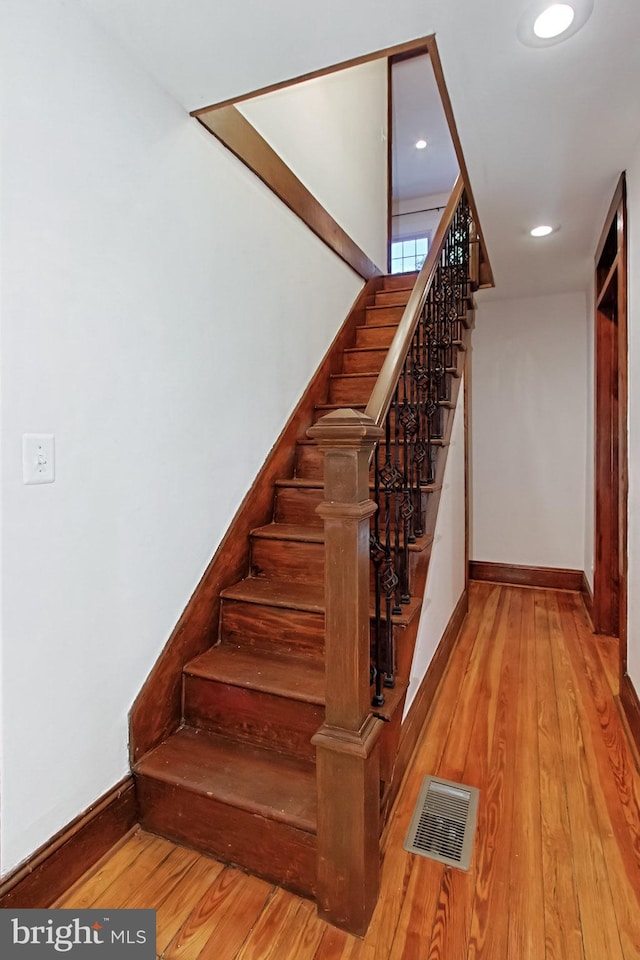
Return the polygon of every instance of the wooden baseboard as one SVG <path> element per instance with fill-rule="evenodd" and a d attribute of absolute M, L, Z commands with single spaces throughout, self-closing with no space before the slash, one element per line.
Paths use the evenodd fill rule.
<path fill-rule="evenodd" d="M 551 589 L 561 589 L 582 592 L 584 575 L 582 570 L 507 564 L 472 560 L 469 564 L 469 578 L 475 580 Z"/>
<path fill-rule="evenodd" d="M 422 730 L 435 696 L 436 691 L 444 673 L 468 611 L 468 593 L 466 589 L 462 594 L 452 614 L 442 637 L 402 725 L 393 780 L 395 786 L 394 797 L 400 785 L 403 776 L 418 742 Z"/>
<path fill-rule="evenodd" d="M 628 674 L 624 674 L 621 681 L 619 699 L 622 706 L 629 729 L 633 737 L 638 754 L 640 754 L 640 699 Z"/>
<path fill-rule="evenodd" d="M 0 908 L 47 908 L 132 828 L 137 821 L 137 810 L 133 780 L 129 775 L 42 846 L 23 864 L 0 882 Z"/>

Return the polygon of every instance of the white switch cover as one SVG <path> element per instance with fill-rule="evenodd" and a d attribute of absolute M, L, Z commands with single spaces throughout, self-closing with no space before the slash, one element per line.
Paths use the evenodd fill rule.
<path fill-rule="evenodd" d="M 54 436 L 50 434 L 23 434 L 23 484 L 38 484 L 55 482 L 55 457 Z"/>

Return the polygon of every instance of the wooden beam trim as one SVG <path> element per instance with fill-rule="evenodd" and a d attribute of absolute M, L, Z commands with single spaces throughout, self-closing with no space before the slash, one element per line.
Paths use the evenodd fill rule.
<path fill-rule="evenodd" d="M 583 588 L 583 582 L 584 574 L 582 570 L 498 563 L 472 560 L 469 564 L 469 577 L 473 580 L 541 588 L 567 590 L 581 592 Z"/>
<path fill-rule="evenodd" d="M 335 253 L 365 280 L 380 275 L 382 271 L 377 267 L 299 179 L 270 145 L 235 106 L 227 106 L 198 116 L 198 121 L 240 160 L 297 216 Z"/>
<path fill-rule="evenodd" d="M 624 171 L 619 178 L 610 204 L 604 221 L 604 225 L 597 245 L 594 260 L 596 265 L 601 258 L 614 216 L 616 215 L 619 208 L 626 200 L 626 179 Z"/>
<path fill-rule="evenodd" d="M 86 871 L 131 830 L 138 820 L 134 783 L 131 776 L 127 776 L 42 846 L 22 865 L 0 882 L 0 908 L 47 908 Z"/>
<path fill-rule="evenodd" d="M 219 125 L 214 119 L 214 115 L 228 109 L 235 110 L 235 105 L 301 83 L 379 59 L 389 58 L 389 79 L 391 60 L 398 61 L 425 54 L 430 58 L 450 133 L 476 225 L 481 249 L 481 288 L 494 287 L 494 279 L 463 152 L 438 50 L 435 35 L 431 34 L 344 61 L 282 81 L 191 111 L 190 115 L 196 118 L 240 159 L 299 216 L 301 215 L 290 202 L 278 192 L 256 167 L 252 156 L 244 157 L 222 137 L 221 132 L 212 128 Z M 362 272 L 366 264 L 361 267 L 356 266 L 339 251 L 335 251 L 366 280 L 381 272 L 351 240 L 357 251 L 356 260 L 360 263 L 360 254 L 373 268 L 373 272 Z M 269 146 L 243 116 L 244 121 L 265 144 Z M 329 242 L 314 227 L 308 224 L 324 242 Z M 295 175 L 281 160 L 282 165 L 296 181 Z M 391 150 L 391 128 L 389 134 L 389 153 Z M 329 219 L 335 223 L 328 213 L 324 211 Z"/>
<path fill-rule="evenodd" d="M 207 112 L 260 97 L 273 92 L 336 72 L 380 59 L 402 56 L 416 56 L 420 54 L 429 52 L 428 43 L 430 37 L 426 36 L 374 51 L 368 54 L 335 63 L 335 64 L 288 79 L 276 82 L 240 95 L 193 110 L 190 115 L 199 118 Z"/>

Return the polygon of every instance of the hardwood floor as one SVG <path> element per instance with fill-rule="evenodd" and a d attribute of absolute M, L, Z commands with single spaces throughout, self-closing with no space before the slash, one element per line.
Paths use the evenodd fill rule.
<path fill-rule="evenodd" d="M 592 635 L 581 597 L 576 593 L 471 583 L 470 612 L 383 837 L 382 895 L 363 942 L 319 921 L 312 903 L 160 838 L 137 831 L 76 884 L 55 906 L 153 907 L 157 908 L 157 954 L 167 960 L 452 960 L 481 957 L 496 960 L 638 960 L 640 954 L 640 776 L 617 707 L 616 641 Z M 404 852 L 402 845 L 422 778 L 431 772 L 481 788 L 474 856 L 468 873 Z"/>

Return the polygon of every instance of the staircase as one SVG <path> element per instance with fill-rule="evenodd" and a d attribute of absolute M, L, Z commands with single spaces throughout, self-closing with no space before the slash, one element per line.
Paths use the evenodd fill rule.
<path fill-rule="evenodd" d="M 218 634 L 214 644 L 182 667 L 182 720 L 176 729 L 133 764 L 142 827 L 231 862 L 302 895 L 317 895 L 317 837 L 318 825 L 315 736 L 325 720 L 325 529 L 317 508 L 323 501 L 324 452 L 312 438 L 297 439 L 290 472 L 274 481 L 272 521 L 251 530 L 246 577 L 221 591 Z M 392 510 L 391 494 L 381 486 L 385 464 L 405 462 L 408 440 L 399 445 L 402 394 L 397 393 L 371 469 L 369 495 L 379 503 L 378 515 L 369 520 L 373 542 L 378 544 L 378 563 L 370 564 L 370 620 L 377 677 L 370 694 L 377 705 L 370 710 L 380 720 L 379 806 L 384 815 L 393 794 L 395 757 L 452 422 L 471 316 L 468 297 L 456 319 L 456 339 L 447 341 L 447 358 L 430 424 L 425 478 L 418 483 L 419 514 L 425 518 L 416 536 L 408 536 L 409 527 L 386 549 L 385 562 L 405 567 L 412 588 L 399 602 L 392 586 L 386 593 L 380 586 L 385 526 Z M 326 393 L 316 404 L 313 422 L 336 410 L 365 411 L 418 275 L 406 274 L 370 280 L 361 322 L 353 328 L 352 342 L 333 359 Z"/>
<path fill-rule="evenodd" d="M 277 480 L 274 491 L 273 522 L 252 531 L 250 576 L 222 592 L 219 643 L 183 668 L 183 722 L 179 729 L 134 766 L 143 827 L 234 863 L 297 892 L 313 897 L 315 881 L 316 794 L 313 737 L 324 718 L 324 529 L 316 510 L 323 496 L 323 455 L 313 440 L 302 440 L 297 443 L 294 475 Z M 372 305 L 366 308 L 366 323 L 356 329 L 355 345 L 343 352 L 342 372 L 331 376 L 328 397 L 316 407 L 317 419 L 331 409 L 365 407 L 415 280 L 415 274 L 386 278 Z M 407 615 L 397 621 L 406 626 Z"/>

